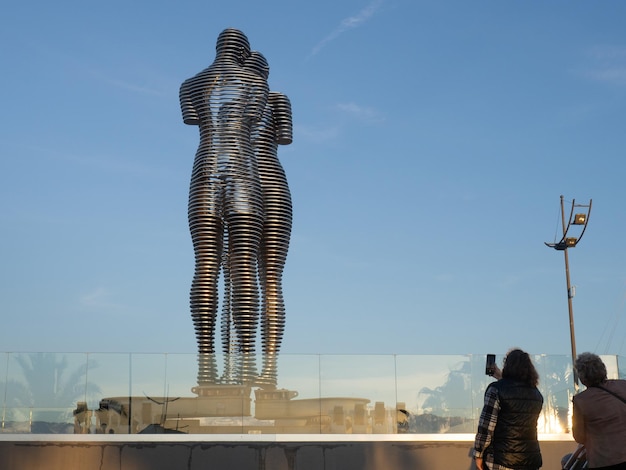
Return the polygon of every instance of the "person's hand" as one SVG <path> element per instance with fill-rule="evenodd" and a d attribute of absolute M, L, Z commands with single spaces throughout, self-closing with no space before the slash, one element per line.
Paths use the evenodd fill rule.
<path fill-rule="evenodd" d="M 494 367 L 494 372 L 492 375 L 492 377 L 497 378 L 495 379 L 500 380 L 502 377 L 502 372 L 496 364 Z"/>
<path fill-rule="evenodd" d="M 484 470 L 483 462 L 483 458 L 479 457 L 475 457 L 475 462 L 477 470 Z"/>

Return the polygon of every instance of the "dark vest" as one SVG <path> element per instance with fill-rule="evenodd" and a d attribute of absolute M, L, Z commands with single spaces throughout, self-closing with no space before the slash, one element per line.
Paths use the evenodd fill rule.
<path fill-rule="evenodd" d="M 537 421 L 543 405 L 543 398 L 537 388 L 511 379 L 503 379 L 490 385 L 498 389 L 500 407 L 492 443 L 492 448 L 495 462 L 504 466 L 515 469 L 539 469 L 542 465 L 542 459 L 537 438 Z"/>

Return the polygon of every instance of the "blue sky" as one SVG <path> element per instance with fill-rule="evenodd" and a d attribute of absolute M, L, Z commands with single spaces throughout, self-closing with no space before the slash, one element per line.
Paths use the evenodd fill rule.
<path fill-rule="evenodd" d="M 197 130 L 182 123 L 178 100 L 179 84 L 213 62 L 216 36 L 227 26 L 241 29 L 270 62 L 270 88 L 290 96 L 294 118 L 294 144 L 279 148 L 294 202 L 294 227 L 284 279 L 287 313 L 283 353 L 364 354 L 428 354 L 503 353 L 513 345 L 537 354 L 570 354 L 569 328 L 563 254 L 543 245 L 560 236 L 559 195 L 582 204 L 594 199 L 589 226 L 581 243 L 569 253 L 578 351 L 626 355 L 626 248 L 619 242 L 626 232 L 624 175 L 626 139 L 626 5 L 622 2 L 536 2 L 384 0 L 176 2 L 146 1 L 62 2 L 24 1 L 5 6 L 0 21 L 0 231 L 0 351 L 101 352 L 196 352 L 187 296 L 193 272 L 193 252 L 186 218 L 189 177 L 198 140 Z"/>

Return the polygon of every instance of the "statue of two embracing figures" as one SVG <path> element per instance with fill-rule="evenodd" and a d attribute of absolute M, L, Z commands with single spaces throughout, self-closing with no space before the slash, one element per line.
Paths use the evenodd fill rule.
<path fill-rule="evenodd" d="M 292 222 L 291 196 L 284 171 L 277 157 L 277 147 L 292 143 L 292 118 L 290 101 L 285 95 L 268 90 L 269 65 L 262 54 L 252 50 L 245 34 L 238 30 L 228 28 L 218 35 L 215 59 L 211 65 L 183 83 L 180 88 L 180 103 L 184 124 L 198 126 L 200 136 L 191 177 L 188 208 L 188 217 L 195 258 L 195 270 L 190 293 L 190 306 L 198 347 L 198 385 L 235 384 L 273 388 L 277 381 L 277 357 L 284 331 L 285 311 L 281 280 L 289 245 Z M 220 292 L 222 296 L 220 325 L 222 350 L 225 360 L 223 372 L 219 375 L 216 358 L 215 335 Z M 257 370 L 255 350 L 259 323 L 263 362 L 261 372 Z"/>

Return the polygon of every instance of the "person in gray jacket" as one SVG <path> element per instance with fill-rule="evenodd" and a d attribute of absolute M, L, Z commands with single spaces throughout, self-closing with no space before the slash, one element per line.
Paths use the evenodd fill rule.
<path fill-rule="evenodd" d="M 573 436 L 576 441 L 585 446 L 589 469 L 597 469 L 626 470 L 626 380 L 608 380 L 606 367 L 600 357 L 588 352 L 578 355 L 575 365 L 580 381 L 588 388 L 573 397 Z"/>

